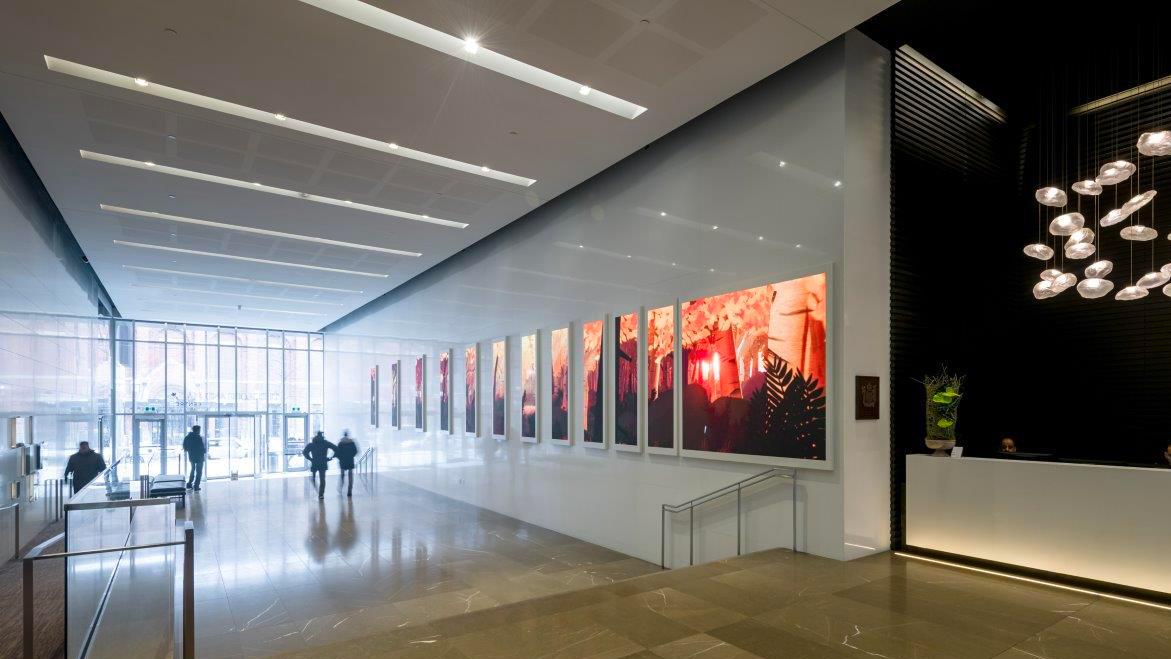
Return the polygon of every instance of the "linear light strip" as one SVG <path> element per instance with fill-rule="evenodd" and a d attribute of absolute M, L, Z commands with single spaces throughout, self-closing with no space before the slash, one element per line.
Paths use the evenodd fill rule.
<path fill-rule="evenodd" d="M 80 149 L 80 155 L 84 159 L 198 180 L 310 201 L 385 215 L 432 224 L 458 228 L 467 228 L 467 223 L 435 218 L 429 216 L 375 206 L 285 189 L 256 182 L 250 182 L 189 170 L 156 164 L 150 161 L 142 161 L 88 151 Z"/>
<path fill-rule="evenodd" d="M 962 569 L 980 573 L 1059 589 L 1077 593 L 1095 596 L 1118 601 L 1171 611 L 1171 606 L 1161 604 L 1149 601 L 1132 598 L 1081 588 L 1044 580 L 1030 578 L 1004 572 L 975 567 L 958 563 L 896 551 L 893 554 L 904 558 Z"/>
<path fill-rule="evenodd" d="M 136 78 L 45 55 L 44 59 L 49 70 L 95 82 L 164 99 L 300 132 L 437 166 L 525 187 L 535 184 L 535 179 L 525 177 L 409 148 L 393 142 L 382 141 L 306 122 L 284 114 L 264 111 Z"/>
<path fill-rule="evenodd" d="M 451 35 L 357 0 L 300 0 L 304 3 L 391 35 L 451 56 L 540 88 L 628 119 L 636 119 L 646 108 L 520 61 L 481 47 L 473 35 L 465 39 Z"/>
<path fill-rule="evenodd" d="M 316 237 L 205 220 L 152 211 L 148 211 L 103 204 L 99 204 L 99 208 L 106 211 L 151 219 L 170 221 L 197 225 L 268 236 L 316 243 L 334 246 L 379 252 L 401 256 L 418 257 L 422 254 L 417 252 L 393 249 Z"/>
<path fill-rule="evenodd" d="M 217 291 L 167 286 L 130 282 L 131 287 L 182 292 L 195 293 L 214 295 L 223 295 L 275 301 L 297 304 L 312 304 L 330 306 L 345 306 L 339 303 L 299 299 L 301 300 L 291 300 L 287 298 L 225 291 Z"/>
<path fill-rule="evenodd" d="M 349 294 L 364 294 L 362 290 L 326 287 L 256 279 L 250 278 L 211 274 L 131 265 L 125 265 L 121 267 L 128 270 L 214 279 L 254 284 L 289 287 L 303 289 Z"/>
<path fill-rule="evenodd" d="M 272 309 L 255 307 L 246 307 L 238 305 L 225 305 L 179 300 L 163 300 L 168 304 L 175 304 L 200 307 L 230 309 L 240 311 L 254 311 L 276 313 L 311 316 L 322 316 L 322 313 Z M 137 300 L 142 303 L 149 304 L 160 302 L 159 300 L 152 300 L 141 298 Z"/>
<path fill-rule="evenodd" d="M 390 275 L 321 266 L 288 262 L 195 250 L 166 246 L 117 240 L 112 243 L 117 246 L 134 247 L 194 255 L 230 259 L 265 264 L 300 268 L 377 278 L 386 278 Z"/>

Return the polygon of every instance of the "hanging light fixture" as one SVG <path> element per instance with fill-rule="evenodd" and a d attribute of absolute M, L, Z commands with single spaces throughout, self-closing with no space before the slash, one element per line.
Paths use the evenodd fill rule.
<path fill-rule="evenodd" d="M 1120 222 L 1126 219 L 1127 215 L 1125 215 L 1121 209 L 1115 209 L 1110 211 L 1100 219 L 1099 224 L 1100 226 L 1105 227 L 1111 226 Z"/>
<path fill-rule="evenodd" d="M 1133 197 L 1124 204 L 1121 209 L 1123 215 L 1127 217 L 1145 206 L 1151 202 L 1157 193 L 1155 190 L 1149 190 Z"/>
<path fill-rule="evenodd" d="M 1171 281 L 1171 276 L 1161 271 L 1153 271 L 1145 274 L 1136 282 L 1136 285 L 1148 289 L 1156 288 L 1164 285 Z"/>
<path fill-rule="evenodd" d="M 1162 156 L 1171 155 L 1171 131 L 1162 131 L 1141 133 L 1136 146 L 1139 153 L 1148 156 Z"/>
<path fill-rule="evenodd" d="M 1118 160 L 1101 166 L 1099 175 L 1094 179 L 1101 186 L 1112 185 L 1126 181 L 1136 170 L 1136 166 L 1128 161 L 1122 160 Z"/>
<path fill-rule="evenodd" d="M 1131 285 L 1119 290 L 1115 297 L 1116 300 L 1123 301 L 1130 301 L 1140 299 L 1146 297 L 1149 293 L 1148 289 L 1135 285 Z"/>
<path fill-rule="evenodd" d="M 1095 278 L 1103 278 L 1111 272 L 1114 264 L 1109 260 L 1099 260 L 1088 266 L 1086 268 L 1084 272 L 1086 278 L 1092 279 Z"/>
<path fill-rule="evenodd" d="M 1040 273 L 1040 276 L 1043 281 L 1052 281 L 1056 279 L 1063 274 L 1062 271 L 1054 268 L 1049 268 Z"/>
<path fill-rule="evenodd" d="M 1125 227 L 1120 231 L 1120 235 L 1123 239 L 1127 240 L 1144 242 L 1152 240 L 1158 236 L 1158 232 L 1149 227 L 1140 224 L 1136 224 Z"/>
<path fill-rule="evenodd" d="M 1057 291 L 1054 291 L 1052 287 L 1052 282 L 1047 280 L 1043 280 L 1034 285 L 1032 292 L 1035 298 L 1039 300 L 1053 297 L 1057 295 Z"/>
<path fill-rule="evenodd" d="M 1062 207 L 1067 204 L 1068 198 L 1065 192 L 1059 188 L 1051 186 L 1038 189 L 1035 193 L 1036 200 L 1042 205 L 1052 207 Z"/>
<path fill-rule="evenodd" d="M 1114 288 L 1114 284 L 1108 280 L 1101 278 L 1086 278 L 1077 284 L 1077 291 L 1083 298 L 1094 299 L 1102 297 L 1109 293 Z"/>
<path fill-rule="evenodd" d="M 1052 235 L 1059 236 L 1069 236 L 1075 231 L 1082 228 L 1084 224 L 1084 216 L 1078 212 L 1072 212 L 1064 214 L 1058 216 L 1052 220 L 1049 226 L 1049 231 Z"/>
<path fill-rule="evenodd" d="M 1056 277 L 1052 282 L 1052 288 L 1057 293 L 1063 292 L 1073 286 L 1077 283 L 1077 277 L 1071 273 L 1064 273 Z"/>
<path fill-rule="evenodd" d="M 1035 243 L 1026 246 L 1023 251 L 1026 255 L 1044 261 L 1046 261 L 1054 256 L 1054 250 L 1050 247 L 1042 243 Z"/>
<path fill-rule="evenodd" d="M 1075 183 L 1071 185 L 1072 190 L 1080 195 L 1087 196 L 1099 196 L 1103 191 L 1102 186 L 1096 181 L 1092 179 L 1086 179 Z"/>

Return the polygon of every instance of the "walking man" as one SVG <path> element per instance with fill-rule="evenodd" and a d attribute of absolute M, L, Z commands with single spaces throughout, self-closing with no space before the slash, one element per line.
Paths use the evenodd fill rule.
<path fill-rule="evenodd" d="M 203 478 L 203 471 L 206 454 L 206 447 L 203 438 L 200 433 L 201 429 L 200 425 L 194 425 L 189 433 L 184 438 L 182 446 L 188 457 L 189 463 L 189 474 L 186 488 L 199 491 L 201 482 Z"/>
<path fill-rule="evenodd" d="M 325 439 L 323 432 L 317 431 L 312 440 L 303 450 L 303 456 L 310 462 L 311 476 L 316 484 L 319 476 L 320 480 L 318 487 L 319 500 L 324 499 L 325 483 L 325 478 L 329 460 L 336 456 L 337 447 Z M 328 455 L 331 451 L 334 455 Z"/>
<path fill-rule="evenodd" d="M 348 430 L 343 430 L 343 435 L 335 449 L 335 455 L 339 464 L 340 473 L 338 491 L 340 493 L 348 477 L 348 485 L 347 496 L 352 496 L 353 482 L 353 473 L 355 466 L 355 458 L 358 452 L 358 448 L 356 443 L 350 435 Z"/>

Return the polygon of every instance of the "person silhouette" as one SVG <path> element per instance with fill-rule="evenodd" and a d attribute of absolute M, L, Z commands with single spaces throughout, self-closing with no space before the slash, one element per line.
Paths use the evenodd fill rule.
<path fill-rule="evenodd" d="M 329 460 L 336 456 L 337 447 L 325 439 L 323 432 L 317 431 L 312 440 L 303 450 L 303 455 L 310 463 L 311 476 L 318 487 L 319 500 L 324 499 L 326 472 Z"/>
<path fill-rule="evenodd" d="M 358 448 L 356 443 L 349 433 L 348 429 L 343 431 L 343 436 L 339 441 L 335 449 L 335 454 L 341 471 L 338 488 L 339 493 L 341 492 L 343 485 L 346 481 L 348 475 L 348 485 L 347 496 L 352 496 L 353 484 L 353 473 L 355 466 L 355 458 L 358 452 Z"/>

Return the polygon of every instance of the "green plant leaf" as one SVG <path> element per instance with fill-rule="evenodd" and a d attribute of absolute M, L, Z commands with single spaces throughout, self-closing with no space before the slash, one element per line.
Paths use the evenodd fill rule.
<path fill-rule="evenodd" d="M 954 426 L 954 421 L 945 418 L 937 420 L 937 426 L 941 428 L 948 428 Z"/>
<path fill-rule="evenodd" d="M 956 394 L 944 392 L 939 392 L 932 396 L 932 402 L 936 403 L 949 404 L 955 400 Z"/>
<path fill-rule="evenodd" d="M 945 389 L 945 393 L 955 395 L 958 393 L 955 388 L 956 387 L 951 386 L 947 386 Z"/>

